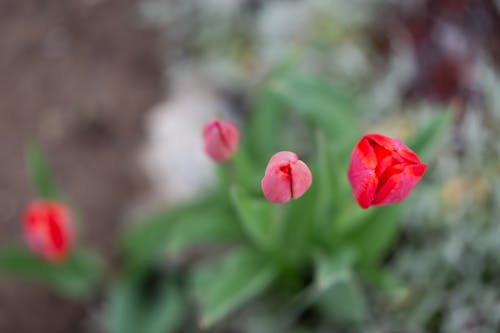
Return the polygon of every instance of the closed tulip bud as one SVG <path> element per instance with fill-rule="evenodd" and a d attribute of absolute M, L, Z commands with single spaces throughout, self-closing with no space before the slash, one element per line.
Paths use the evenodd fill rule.
<path fill-rule="evenodd" d="M 49 261 L 54 262 L 61 262 L 66 258 L 71 250 L 73 242 L 71 219 L 68 208 L 63 204 L 54 200 L 36 200 L 29 205 L 25 211 L 23 223 L 25 240 L 32 251 Z"/>
<path fill-rule="evenodd" d="M 405 199 L 420 180 L 425 172 L 427 167 L 426 164 L 422 163 L 417 155 L 399 140 L 378 134 L 369 134 L 362 137 L 353 150 L 348 171 L 348 178 L 352 188 L 353 194 L 359 205 L 365 209 L 372 205 L 385 205 L 397 203 Z"/>
<path fill-rule="evenodd" d="M 205 124 L 203 128 L 204 149 L 209 156 L 216 162 L 228 161 L 238 148 L 240 137 L 240 132 L 237 126 L 230 122 L 225 120 L 214 120 Z"/>
<path fill-rule="evenodd" d="M 299 159 L 295 153 L 286 151 L 282 151 L 273 155 L 268 164 L 263 178 L 261 182 L 261 186 L 265 197 L 272 203 L 283 203 L 287 202 L 291 199 L 296 199 L 302 196 L 309 188 L 312 182 L 312 176 L 311 172 L 305 163 Z"/>

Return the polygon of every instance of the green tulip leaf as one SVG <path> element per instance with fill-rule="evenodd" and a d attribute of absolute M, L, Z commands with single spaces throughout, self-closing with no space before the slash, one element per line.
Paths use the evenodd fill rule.
<path fill-rule="evenodd" d="M 0 248 L 0 276 L 7 278 L 14 278 L 37 282 L 47 285 L 68 296 L 74 298 L 85 298 L 91 296 L 95 291 L 98 283 L 98 279 L 101 277 L 102 263 L 99 257 L 93 252 L 87 250 L 79 249 L 74 250 L 65 261 L 58 263 L 52 263 L 34 254 L 27 248 L 16 246 Z"/>
<path fill-rule="evenodd" d="M 155 290 L 148 293 L 142 289 L 151 288 L 145 281 L 132 281 L 131 279 L 119 281 L 112 289 L 105 309 L 107 332 L 112 333 L 167 333 L 172 332 L 181 324 L 185 314 L 186 308 L 181 292 L 175 284 L 165 279 L 160 280 L 153 283 Z"/>
<path fill-rule="evenodd" d="M 207 263 L 202 266 L 198 266 L 193 273 L 193 286 L 195 295 L 201 306 L 201 321 L 200 325 L 203 327 L 209 327 L 220 320 L 246 302 L 260 294 L 264 289 L 268 287 L 277 275 L 276 267 L 267 262 L 266 257 L 247 249 L 241 249 L 233 252 L 224 257 L 220 261 Z"/>
<path fill-rule="evenodd" d="M 368 313 L 367 302 L 362 290 L 353 278 L 349 280 L 345 280 L 335 284 L 321 294 L 316 303 L 319 310 L 324 316 L 338 322 L 343 323 L 358 324 L 366 318 Z"/>
<path fill-rule="evenodd" d="M 350 280 L 353 273 L 353 269 L 355 257 L 354 251 L 344 250 L 342 251 L 337 251 L 333 254 L 327 255 L 323 253 L 318 253 L 315 257 L 315 284 L 318 291 L 324 291 L 332 287 L 333 285 Z"/>
<path fill-rule="evenodd" d="M 133 269 L 145 269 L 157 255 L 168 253 L 175 254 L 191 246 L 208 242 L 216 242 L 238 238 L 239 234 L 237 226 L 234 222 L 230 207 L 226 203 L 227 197 L 216 193 L 147 217 L 129 227 L 122 236 L 121 243 L 128 266 Z"/>
<path fill-rule="evenodd" d="M 54 180 L 52 176 L 47 162 L 39 146 L 33 144 L 29 146 L 27 150 L 26 157 L 28 168 L 30 174 L 36 190 L 39 197 L 53 199 L 60 198 L 60 194 L 58 190 Z"/>
<path fill-rule="evenodd" d="M 352 96 L 349 96 L 339 88 L 333 86 L 332 84 L 314 76 L 309 76 L 293 74 L 287 74 L 272 80 L 270 84 L 272 91 L 290 106 L 292 111 L 303 117 L 317 127 L 323 130 L 328 138 L 333 139 L 337 139 L 344 136 L 351 137 L 357 129 L 355 113 L 355 107 Z"/>
<path fill-rule="evenodd" d="M 391 246 L 395 239 L 400 228 L 400 222 L 403 210 L 403 204 L 380 207 L 371 207 L 366 212 L 366 218 L 359 219 L 343 236 L 342 243 L 356 251 L 357 259 L 358 263 L 362 266 L 371 266 L 379 262 L 381 258 Z"/>
<path fill-rule="evenodd" d="M 250 198 L 248 194 L 241 188 L 234 186 L 231 190 L 231 201 L 237 213 L 241 225 L 247 236 L 256 247 L 267 252 L 273 247 L 277 240 L 277 234 L 280 226 L 278 206 L 270 203 L 262 199 Z"/>
<path fill-rule="evenodd" d="M 271 155 L 280 150 L 283 133 L 282 127 L 284 106 L 283 102 L 276 96 L 267 89 L 263 89 L 256 96 L 250 117 L 248 121 L 247 130 L 244 143 L 248 148 L 254 159 L 258 164 L 265 163 L 269 159 Z"/>

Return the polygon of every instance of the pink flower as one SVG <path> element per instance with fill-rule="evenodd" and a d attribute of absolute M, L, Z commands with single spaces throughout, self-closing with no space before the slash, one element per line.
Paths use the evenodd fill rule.
<path fill-rule="evenodd" d="M 348 178 L 352 188 L 353 194 L 360 206 L 365 209 L 372 205 L 384 205 L 397 203 L 405 199 L 420 180 L 427 168 L 426 164 L 422 163 L 417 155 L 399 140 L 378 134 L 369 134 L 362 137 L 353 150 L 348 171 Z"/>
<path fill-rule="evenodd" d="M 72 247 L 73 241 L 71 224 L 71 220 L 68 208 L 63 204 L 54 200 L 34 200 L 26 209 L 24 215 L 24 236 L 29 247 L 37 254 L 49 261 L 54 262 L 61 262 L 67 257 Z"/>
<path fill-rule="evenodd" d="M 261 186 L 265 197 L 272 203 L 283 203 L 288 202 L 291 198 L 296 199 L 302 196 L 309 188 L 312 182 L 312 176 L 311 172 L 305 163 L 299 159 L 295 153 L 286 151 L 282 151 L 273 155 L 268 163 L 264 176 L 261 182 Z"/>
<path fill-rule="evenodd" d="M 209 156 L 216 162 L 228 161 L 238 148 L 240 137 L 240 132 L 237 126 L 230 122 L 225 120 L 214 120 L 205 124 L 203 128 L 204 149 Z"/>

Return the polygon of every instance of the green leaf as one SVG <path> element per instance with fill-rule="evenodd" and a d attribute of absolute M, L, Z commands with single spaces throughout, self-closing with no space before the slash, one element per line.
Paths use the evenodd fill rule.
<path fill-rule="evenodd" d="M 335 284 L 329 289 L 324 292 L 319 298 L 317 302 L 317 306 L 319 310 L 325 317 L 330 318 L 334 321 L 345 323 L 352 323 L 354 324 L 362 322 L 367 316 L 367 302 L 363 293 L 358 284 L 352 278 Z"/>
<path fill-rule="evenodd" d="M 283 208 L 285 211 L 285 216 L 281 234 L 280 243 L 281 251 L 280 255 L 284 256 L 287 261 L 287 265 L 298 267 L 306 262 L 310 257 L 314 245 L 316 241 L 313 237 L 313 233 L 316 222 L 315 220 L 316 216 L 312 207 L 316 207 L 317 193 L 313 189 L 315 182 L 313 177 L 313 183 L 310 190 L 306 192 L 303 196 L 296 200 L 292 200 L 285 204 Z"/>
<path fill-rule="evenodd" d="M 347 178 L 347 171 L 351 152 L 355 142 L 360 138 L 342 138 L 330 142 L 326 141 L 322 143 L 318 141 L 318 164 L 312 165 L 313 175 L 313 185 L 310 190 L 319 192 L 314 202 L 315 207 L 315 211 L 318 217 L 318 225 L 316 229 L 316 237 L 326 249 L 332 250 L 337 247 L 338 238 L 356 223 L 359 213 L 364 217 L 367 212 L 358 208 L 360 207 L 354 202 L 351 188 Z"/>
<path fill-rule="evenodd" d="M 351 157 L 352 150 L 360 138 L 359 134 L 356 130 L 351 137 L 347 136 L 337 139 L 333 142 L 328 143 L 327 148 L 327 155 L 329 159 L 329 164 L 330 172 L 332 175 L 332 195 L 335 200 L 332 200 L 333 208 L 336 212 L 341 210 L 346 205 L 350 202 L 352 202 L 352 191 L 347 176 L 347 172 Z"/>
<path fill-rule="evenodd" d="M 422 129 L 417 132 L 413 137 L 408 140 L 408 146 L 416 152 L 420 157 L 424 161 L 431 159 L 436 153 L 440 143 L 445 135 L 448 133 L 451 124 L 452 116 L 451 110 L 446 110 L 442 111 L 436 112 Z"/>
<path fill-rule="evenodd" d="M 408 298 L 409 294 L 409 289 L 403 285 L 402 281 L 395 276 L 392 272 L 384 268 L 378 267 L 372 267 L 368 268 L 364 268 L 360 270 L 360 274 L 368 281 L 370 282 L 379 290 L 394 304 L 400 304 Z"/>
<path fill-rule="evenodd" d="M 240 187 L 234 186 L 231 190 L 231 195 L 232 203 L 238 215 L 240 223 L 247 236 L 257 248 L 268 252 L 275 244 L 277 240 L 277 234 L 280 225 L 278 206 L 272 204 L 262 199 L 250 198 L 246 192 Z"/>
<path fill-rule="evenodd" d="M 26 248 L 13 246 L 0 249 L 0 276 L 8 278 L 19 278 L 42 283 L 54 288 L 67 296 L 75 298 L 81 298 L 90 297 L 94 292 L 101 274 L 102 266 L 101 260 L 95 253 L 81 249 L 73 251 L 65 261 L 60 263 L 51 263 L 36 255 Z"/>
<path fill-rule="evenodd" d="M 166 251 L 177 252 L 200 242 L 218 241 L 238 236 L 238 228 L 233 218 L 225 196 L 215 193 L 186 204 L 164 211 L 146 218 L 128 228 L 122 237 L 121 242 L 128 265 L 134 269 L 140 269 L 148 266 L 152 259 L 159 254 Z"/>
<path fill-rule="evenodd" d="M 182 296 L 177 286 L 166 279 L 159 281 L 154 293 L 146 293 L 142 288 L 150 288 L 146 281 L 142 280 L 138 281 L 128 280 L 119 281 L 112 289 L 105 311 L 106 317 L 107 332 L 112 333 L 166 333 L 171 332 L 177 328 L 181 323 L 184 317 L 186 309 Z"/>
<path fill-rule="evenodd" d="M 26 155 L 27 162 L 30 175 L 33 182 L 38 195 L 43 198 L 60 198 L 59 190 L 58 191 L 54 180 L 49 170 L 48 164 L 44 157 L 42 152 L 40 148 L 36 145 L 30 145 L 27 150 Z"/>
<path fill-rule="evenodd" d="M 318 253 L 315 257 L 315 266 L 316 270 L 315 277 L 315 284 L 318 291 L 324 291 L 332 287 L 333 285 L 350 280 L 352 272 L 355 256 L 354 252 L 349 250 L 340 250 L 330 256 L 323 253 Z"/>
<path fill-rule="evenodd" d="M 238 184 L 253 192 L 260 192 L 260 179 L 262 178 L 264 171 L 264 166 L 261 165 L 260 168 L 256 167 L 255 161 L 249 155 L 245 149 L 245 147 L 240 147 L 237 153 L 232 157 L 229 167 L 229 171 L 227 167 L 224 171 L 227 173 L 235 172 L 236 179 L 232 182 Z M 232 166 L 235 170 L 230 170 Z"/>
<path fill-rule="evenodd" d="M 400 228 L 400 222 L 402 215 L 402 211 L 403 204 L 380 207 L 376 207 L 368 208 L 374 212 L 367 212 L 366 219 L 360 218 L 343 236 L 342 242 L 346 247 L 351 247 L 355 250 L 359 264 L 363 266 L 369 266 L 378 262 L 392 244 Z"/>
<path fill-rule="evenodd" d="M 340 138 L 344 136 L 351 137 L 353 131 L 357 130 L 355 111 L 355 106 L 353 103 L 353 98 L 331 84 L 319 78 L 311 76 L 304 76 L 293 74 L 288 74 L 271 81 L 271 90 L 291 106 L 291 110 L 302 116 L 316 126 L 322 129 L 329 138 Z"/>
<path fill-rule="evenodd" d="M 247 249 L 241 249 L 235 251 L 224 257 L 220 261 L 207 263 L 202 266 L 198 266 L 193 273 L 193 285 L 195 294 L 199 301 L 201 306 L 201 326 L 208 328 L 247 301 L 261 293 L 274 279 L 277 275 L 276 267 L 267 262 L 265 257 Z"/>
<path fill-rule="evenodd" d="M 312 166 L 313 174 L 313 179 L 314 185 L 310 190 L 317 192 L 314 209 L 316 216 L 315 216 L 317 231 L 320 235 L 324 234 L 325 223 L 329 220 L 329 216 L 331 212 L 333 197 L 332 184 L 333 186 L 333 176 L 330 172 L 330 166 L 326 139 L 322 132 L 318 131 L 316 135 L 317 157 L 317 162 Z"/>
<path fill-rule="evenodd" d="M 242 240 L 242 236 L 241 231 L 236 223 L 236 219 L 225 206 L 215 206 L 202 212 L 195 213 L 179 218 L 172 227 L 167 236 L 165 246 L 164 254 L 176 255 L 189 248 L 194 246 L 212 243 L 219 244 L 224 242 L 228 243 Z"/>
<path fill-rule="evenodd" d="M 377 208 L 375 207 L 371 209 L 361 209 L 357 203 L 354 200 L 352 193 L 349 193 L 349 201 L 343 205 L 343 206 L 337 213 L 334 217 L 332 225 L 333 228 L 332 231 L 334 237 L 334 241 L 338 242 L 338 239 L 349 233 L 352 233 L 359 228 L 362 228 L 377 212 Z"/>
<path fill-rule="evenodd" d="M 283 114 L 284 106 L 282 101 L 265 87 L 257 95 L 248 121 L 245 145 L 248 146 L 251 153 L 254 159 L 258 164 L 265 163 L 270 157 L 273 154 L 281 148 Z"/>

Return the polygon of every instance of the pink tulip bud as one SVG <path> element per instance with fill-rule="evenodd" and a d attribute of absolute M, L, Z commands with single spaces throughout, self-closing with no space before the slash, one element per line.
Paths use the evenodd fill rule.
<path fill-rule="evenodd" d="M 263 178 L 261 182 L 261 186 L 265 197 L 272 203 L 283 203 L 288 202 L 291 198 L 296 199 L 302 196 L 309 188 L 312 182 L 312 176 L 311 172 L 305 163 L 299 159 L 295 153 L 286 151 L 282 151 L 273 155 L 268 164 Z"/>
<path fill-rule="evenodd" d="M 71 250 L 73 241 L 70 215 L 66 206 L 58 201 L 50 200 L 36 200 L 26 208 L 24 216 L 24 235 L 27 243 L 32 251 L 49 261 L 54 262 L 60 262 L 64 260 Z"/>
<path fill-rule="evenodd" d="M 240 133 L 238 127 L 229 121 L 223 120 L 214 120 L 204 124 L 203 131 L 204 147 L 207 154 L 216 162 L 228 161 L 236 151 L 239 145 Z"/>
<path fill-rule="evenodd" d="M 426 164 L 422 163 L 417 155 L 399 140 L 377 134 L 364 135 L 355 147 L 352 153 L 350 164 L 348 171 L 348 178 L 350 182 L 354 196 L 361 207 L 365 209 L 372 205 L 384 205 L 397 203 L 405 199 L 420 180 L 425 172 L 427 167 Z"/>

